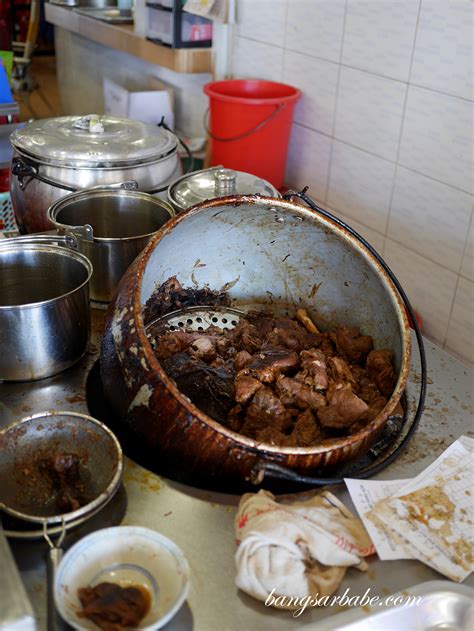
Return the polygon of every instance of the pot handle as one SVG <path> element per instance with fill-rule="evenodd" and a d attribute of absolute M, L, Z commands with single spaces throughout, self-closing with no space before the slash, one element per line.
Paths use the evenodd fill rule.
<path fill-rule="evenodd" d="M 138 183 L 134 180 L 130 180 L 109 184 L 102 184 L 84 189 L 79 189 L 47 177 L 40 175 L 37 167 L 25 161 L 20 157 L 15 157 L 12 161 L 12 174 L 18 178 L 20 189 L 24 190 L 29 182 L 25 178 L 35 179 L 41 182 L 60 189 L 75 192 L 79 190 L 110 189 L 115 189 L 138 190 Z"/>
<path fill-rule="evenodd" d="M 64 520 L 62 522 L 62 530 L 58 540 L 55 544 L 48 535 L 47 523 L 43 521 L 43 535 L 49 547 L 47 557 L 47 631 L 57 631 L 62 627 L 61 620 L 56 609 L 54 595 L 54 589 L 57 570 L 63 555 L 63 551 L 61 547 L 65 537 L 66 532 L 66 528 Z"/>
<path fill-rule="evenodd" d="M 86 188 L 87 189 L 81 189 L 80 188 L 81 192 L 93 191 L 99 189 L 106 189 L 104 190 L 112 189 L 139 190 L 138 182 L 134 180 L 128 180 L 124 181 L 110 184 L 101 184 Z"/>
<path fill-rule="evenodd" d="M 9 238 L 0 240 L 0 247 L 14 245 L 36 244 L 53 245 L 58 245 L 58 246 L 76 250 L 78 246 L 76 238 L 72 234 L 64 235 L 42 235 L 40 234 L 36 235 L 27 235 Z"/>
<path fill-rule="evenodd" d="M 163 127 L 167 131 L 173 134 L 184 149 L 189 159 L 189 164 L 185 174 L 186 175 L 194 170 L 194 157 L 191 151 L 184 141 L 164 122 L 164 115 L 157 127 Z M 168 190 L 169 183 L 168 185 L 149 191 L 148 190 L 149 194 L 154 194 Z"/>
<path fill-rule="evenodd" d="M 350 473 L 351 477 L 360 478 L 368 478 L 382 470 L 394 461 L 412 438 L 418 426 L 424 407 L 426 393 L 427 375 L 426 359 L 423 340 L 419 326 L 411 304 L 400 283 L 385 261 L 369 243 L 351 227 L 344 222 L 327 211 L 319 207 L 306 193 L 309 187 L 305 187 L 302 191 L 288 191 L 283 196 L 283 200 L 290 200 L 294 197 L 301 199 L 304 203 L 317 213 L 334 222 L 347 231 L 368 249 L 389 277 L 395 286 L 405 306 L 412 321 L 418 347 L 420 359 L 421 374 L 419 395 L 413 421 L 407 433 L 393 452 L 376 464 L 358 473 Z M 329 478 L 323 478 L 301 475 L 287 468 L 272 462 L 260 461 L 252 468 L 249 478 L 253 484 L 261 484 L 265 478 L 272 478 L 316 486 L 323 486 L 344 483 L 344 475 L 340 472 L 337 477 Z M 380 452 L 377 443 L 372 449 Z M 397 417 L 388 417 L 392 420 Z"/>
<path fill-rule="evenodd" d="M 20 189 L 24 190 L 31 179 L 35 179 L 51 186 L 72 192 L 76 191 L 77 189 L 66 184 L 58 182 L 40 175 L 38 169 L 33 165 L 26 162 L 19 157 L 14 157 L 12 161 L 12 175 L 16 176 L 18 180 Z M 28 178 L 27 182 L 24 178 Z"/>

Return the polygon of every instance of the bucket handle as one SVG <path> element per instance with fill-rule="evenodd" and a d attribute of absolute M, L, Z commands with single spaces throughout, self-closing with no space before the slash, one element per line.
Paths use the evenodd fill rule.
<path fill-rule="evenodd" d="M 280 103 L 272 113 L 265 119 L 249 130 L 236 136 L 226 138 L 215 135 L 214 133 L 210 131 L 208 123 L 209 107 L 205 111 L 203 119 L 203 125 L 205 130 L 210 137 L 214 140 L 221 142 L 229 142 L 238 140 L 242 139 L 251 135 L 257 131 L 262 128 L 274 118 L 276 117 L 279 112 L 283 110 L 286 105 L 285 103 Z"/>
<path fill-rule="evenodd" d="M 338 218 L 318 206 L 306 193 L 309 187 L 305 187 L 302 191 L 289 191 L 283 195 L 283 200 L 290 200 L 294 197 L 298 198 L 313 210 L 324 217 L 333 221 L 346 230 L 368 249 L 387 274 L 395 286 L 412 320 L 419 352 L 421 373 L 420 386 L 417 405 L 412 423 L 406 434 L 394 450 L 379 462 L 369 467 L 359 474 L 349 473 L 350 477 L 365 479 L 377 473 L 393 462 L 412 438 L 418 426 L 424 407 L 427 382 L 427 370 L 426 359 L 422 335 L 415 315 L 408 298 L 396 277 L 383 259 L 367 241 L 353 229 Z M 333 478 L 324 478 L 301 475 L 285 467 L 272 462 L 260 461 L 255 464 L 250 473 L 249 478 L 253 484 L 259 485 L 266 479 L 277 479 L 315 486 L 324 486 L 344 483 L 344 471 Z"/>

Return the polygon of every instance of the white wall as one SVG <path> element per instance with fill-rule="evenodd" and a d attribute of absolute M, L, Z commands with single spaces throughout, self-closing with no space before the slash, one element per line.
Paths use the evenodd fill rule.
<path fill-rule="evenodd" d="M 289 153 L 287 183 L 293 187 L 310 186 L 310 194 L 360 231 L 383 255 L 398 276 L 413 303 L 424 319 L 424 333 L 454 355 L 474 364 L 473 323 L 474 272 L 472 251 L 473 229 L 472 43 L 474 3 L 466 0 L 237 0 L 237 26 L 233 52 L 233 75 L 237 78 L 259 78 L 285 82 L 302 89 L 303 97 L 296 108 Z"/>
<path fill-rule="evenodd" d="M 100 113 L 104 112 L 103 78 L 106 77 L 117 83 L 139 89 L 146 89 L 149 78 L 157 78 L 173 87 L 175 96 L 175 117 L 176 127 L 191 137 L 204 135 L 202 120 L 207 107 L 208 99 L 203 93 L 202 86 L 213 79 L 210 73 L 178 73 L 142 60 L 123 52 L 115 50 L 79 36 L 56 26 L 55 31 L 56 62 L 59 89 L 63 114 L 69 115 Z"/>

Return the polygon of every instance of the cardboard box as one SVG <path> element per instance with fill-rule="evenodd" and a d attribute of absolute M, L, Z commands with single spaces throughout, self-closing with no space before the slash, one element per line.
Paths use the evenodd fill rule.
<path fill-rule="evenodd" d="M 110 115 L 138 120 L 145 122 L 158 124 L 164 115 L 166 125 L 174 129 L 173 90 L 157 79 L 150 78 L 147 83 L 147 87 L 140 90 L 130 86 L 122 86 L 105 77 L 103 81 L 104 99 L 104 107 L 105 113 Z"/>

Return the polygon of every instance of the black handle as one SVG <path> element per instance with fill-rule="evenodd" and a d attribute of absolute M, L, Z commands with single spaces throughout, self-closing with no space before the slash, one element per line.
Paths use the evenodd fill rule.
<path fill-rule="evenodd" d="M 400 295 L 412 321 L 419 350 L 421 373 L 419 397 L 413 421 L 410 428 L 396 449 L 378 463 L 358 473 L 352 473 L 351 477 L 362 479 L 372 476 L 385 468 L 395 460 L 412 438 L 418 426 L 424 407 L 426 393 L 427 373 L 425 350 L 422 337 L 415 314 L 405 293 L 397 278 L 377 251 L 360 235 L 351 227 L 344 222 L 327 211 L 321 208 L 306 194 L 309 187 L 305 187 L 301 192 L 289 191 L 282 196 L 286 200 L 296 197 L 305 202 L 312 210 L 333 221 L 346 230 L 367 248 L 387 274 L 395 286 Z M 301 475 L 280 465 L 270 462 L 260 461 L 253 469 L 250 474 L 250 481 L 256 484 L 262 483 L 265 478 L 281 479 L 316 486 L 323 486 L 343 483 L 345 476 L 339 472 L 339 477 L 323 478 Z M 376 445 L 371 449 L 376 449 Z"/>
<path fill-rule="evenodd" d="M 77 189 L 66 184 L 58 182 L 40 175 L 37 168 L 21 159 L 19 156 L 12 159 L 12 174 L 18 178 L 20 189 L 24 190 L 29 182 L 25 182 L 25 178 L 34 179 L 54 187 L 70 191 L 74 193 Z"/>
<path fill-rule="evenodd" d="M 186 152 L 189 160 L 189 164 L 185 174 L 191 173 L 194 169 L 194 157 L 191 151 L 187 145 L 165 122 L 163 116 L 158 126 L 163 128 L 171 133 L 176 136 L 177 139 Z M 152 193 L 161 192 L 168 189 L 168 186 L 152 191 Z"/>

